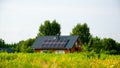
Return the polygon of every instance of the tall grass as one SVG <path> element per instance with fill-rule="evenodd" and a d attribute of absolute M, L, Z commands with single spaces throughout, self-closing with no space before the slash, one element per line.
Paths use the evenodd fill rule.
<path fill-rule="evenodd" d="M 0 53 L 0 68 L 120 68 L 120 55 L 109 55 L 103 54 L 87 53 L 82 53 L 76 54 L 78 53 L 70 54 L 51 54 L 47 53 L 49 54 L 29 53 L 9 53 L 11 54 L 5 53 Z"/>

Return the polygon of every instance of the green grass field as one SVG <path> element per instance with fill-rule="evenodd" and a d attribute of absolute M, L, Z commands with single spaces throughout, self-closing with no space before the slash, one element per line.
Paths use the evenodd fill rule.
<path fill-rule="evenodd" d="M 109 55 L 103 54 L 97 55 L 99 54 L 94 54 L 90 53 L 90 54 L 83 53 L 77 54 L 78 53 L 72 54 L 43 54 L 27 53 L 9 53 L 11 54 L 5 53 L 0 53 L 0 68 L 120 68 L 120 55 Z"/>

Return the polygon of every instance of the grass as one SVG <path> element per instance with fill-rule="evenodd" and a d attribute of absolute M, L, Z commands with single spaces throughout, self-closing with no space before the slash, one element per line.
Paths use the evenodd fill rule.
<path fill-rule="evenodd" d="M 5 53 L 0 53 L 0 68 L 120 68 L 120 55 L 112 55 L 100 54 L 100 55 L 92 53 L 84 53 L 76 54 L 78 53 L 70 54 L 51 54 L 47 53 L 49 54 L 29 53 L 9 53 L 11 54 Z"/>

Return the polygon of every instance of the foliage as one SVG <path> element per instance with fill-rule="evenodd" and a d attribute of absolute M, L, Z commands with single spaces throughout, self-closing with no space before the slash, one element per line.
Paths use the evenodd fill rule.
<path fill-rule="evenodd" d="M 40 25 L 39 30 L 38 36 L 42 36 L 51 35 L 58 35 L 56 34 L 60 33 L 60 24 L 55 21 L 57 20 L 54 20 L 51 24 L 49 20 L 47 20 L 44 22 L 44 26 L 43 24 Z"/>
<path fill-rule="evenodd" d="M 33 52 L 32 48 L 31 47 L 33 43 L 35 40 L 36 39 L 29 39 L 25 41 L 23 40 L 18 43 L 15 50 L 17 52 L 25 52 L 23 53 L 28 52 Z"/>
<path fill-rule="evenodd" d="M 116 45 L 117 49 L 116 49 L 119 55 L 120 53 L 120 43 L 116 43 Z"/>
<path fill-rule="evenodd" d="M 103 42 L 103 46 L 105 46 L 105 50 L 109 51 L 110 50 L 116 50 L 116 43 L 113 39 L 109 38 L 104 38 L 102 42 Z"/>
<path fill-rule="evenodd" d="M 20 41 L 19 43 L 9 44 L 5 43 L 4 40 L 0 39 L 0 52 L 10 52 L 8 51 L 13 52 L 26 52 L 30 53 L 34 51 L 33 50 L 31 47 L 33 43 L 35 40 L 36 39 L 31 39 L 30 37 L 30 39 L 23 41 L 25 40 Z"/>
<path fill-rule="evenodd" d="M 100 53 L 111 54 L 120 54 L 120 43 L 117 42 L 111 38 L 104 38 L 102 39 L 98 37 L 92 37 L 92 35 L 90 33 L 89 28 L 86 23 L 82 24 L 77 24 L 72 30 L 71 35 L 78 35 L 83 44 L 82 47 L 84 52 L 94 52 L 98 54 Z M 28 53 L 32 53 L 33 51 L 33 49 L 31 47 L 33 43 L 35 40 L 35 38 L 31 39 L 31 38 L 26 40 L 22 40 L 17 43 L 8 44 L 2 39 L 0 39 L 0 52 L 8 52 L 8 49 L 12 50 L 14 52 L 19 52 Z M 55 21 L 57 20 L 53 20 L 52 23 L 48 20 L 46 20 L 43 25 L 42 23 L 39 28 L 39 31 L 38 36 L 54 35 L 60 34 L 60 28 L 61 28 L 59 23 L 57 22 Z"/>
<path fill-rule="evenodd" d="M 4 47 L 5 45 L 5 44 L 4 40 L 0 39 L 0 47 Z"/>
<path fill-rule="evenodd" d="M 91 36 L 90 33 L 89 28 L 86 23 L 82 24 L 78 24 L 73 28 L 71 33 L 69 34 L 74 35 L 78 35 L 81 40 L 83 44 L 86 43 L 88 43 Z"/>
<path fill-rule="evenodd" d="M 88 49 L 87 47 L 88 51 L 93 51 L 97 53 L 100 53 L 102 51 L 103 47 L 101 41 L 101 39 L 97 37 L 93 38 L 90 38 L 90 40 L 88 44 Z"/>
<path fill-rule="evenodd" d="M 86 45 L 82 47 L 86 50 L 84 51 L 89 51 L 89 52 L 93 51 L 97 53 L 101 53 L 112 54 L 120 54 L 119 47 L 120 49 L 120 45 L 112 39 L 110 38 L 105 38 L 101 39 L 97 37 L 93 38 L 95 37 L 91 37 L 88 43 L 89 44 L 83 44 Z"/>
<path fill-rule="evenodd" d="M 100 54 L 96 54 L 92 52 L 93 53 L 84 53 L 76 54 L 78 53 L 70 54 L 49 54 L 51 53 L 46 54 L 42 53 L 44 54 L 27 53 L 13 53 L 9 54 L 7 53 L 0 53 L 0 68 L 17 68 L 15 67 L 20 68 L 80 68 L 78 67 L 83 68 L 120 68 L 120 55 L 112 55 Z"/>

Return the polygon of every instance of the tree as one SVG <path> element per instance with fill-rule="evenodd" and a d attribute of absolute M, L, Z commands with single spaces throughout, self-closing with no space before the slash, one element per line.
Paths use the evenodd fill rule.
<path fill-rule="evenodd" d="M 115 42 L 116 41 L 110 38 L 104 38 L 102 41 L 102 45 L 104 46 L 104 50 L 111 54 L 116 54 L 117 52 L 117 43 Z"/>
<path fill-rule="evenodd" d="M 60 26 L 61 25 L 57 23 L 55 19 L 51 24 L 51 35 L 58 35 L 56 34 L 60 33 L 60 28 L 61 30 Z"/>
<path fill-rule="evenodd" d="M 89 30 L 89 28 L 86 23 L 82 24 L 78 24 L 73 28 L 71 33 L 69 34 L 72 35 L 78 35 L 81 40 L 83 44 L 86 43 L 88 43 L 91 36 Z"/>
<path fill-rule="evenodd" d="M 117 42 L 116 44 L 117 46 L 117 53 L 120 54 L 120 43 Z"/>
<path fill-rule="evenodd" d="M 5 43 L 4 40 L 0 39 L 0 47 L 5 47 Z"/>
<path fill-rule="evenodd" d="M 103 48 L 102 43 L 100 38 L 96 37 L 95 38 L 93 37 L 91 38 L 90 39 L 87 46 L 86 46 L 89 52 L 92 51 L 97 52 L 95 53 L 99 53 L 103 51 Z"/>
<path fill-rule="evenodd" d="M 116 49 L 116 44 L 115 40 L 114 40 L 110 38 L 104 38 L 102 42 L 102 43 L 105 48 L 105 50 L 110 51 L 108 50 Z"/>
<path fill-rule="evenodd" d="M 16 52 L 25 52 L 23 53 L 28 52 L 33 52 L 33 49 L 31 47 L 34 41 L 35 41 L 34 37 L 32 40 L 31 38 L 24 41 L 25 40 L 23 40 L 18 43 L 17 44 L 15 48 L 14 48 Z"/>
<path fill-rule="evenodd" d="M 51 24 L 49 20 L 47 20 L 44 22 L 44 26 L 43 24 L 40 25 L 38 35 L 36 36 L 40 36 L 53 35 L 58 35 L 56 34 L 60 33 L 60 24 L 55 21 L 57 20 L 53 20 L 53 22 Z"/>

